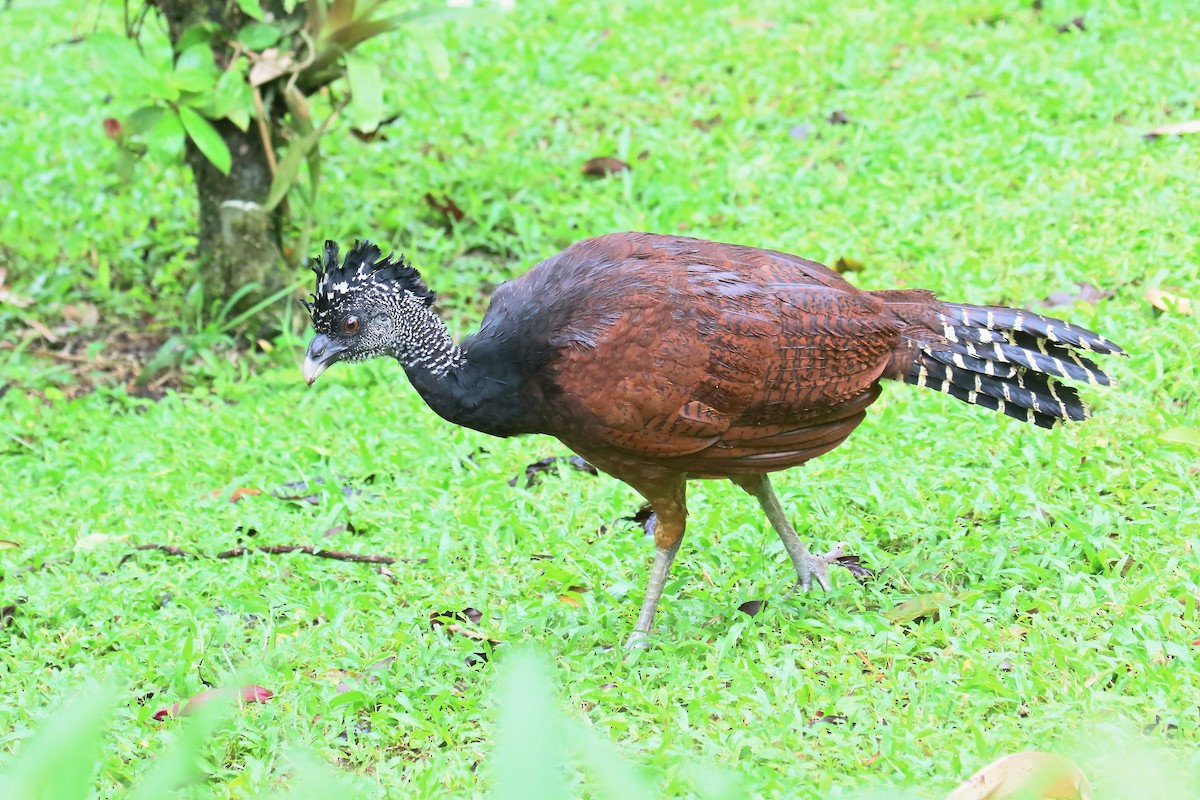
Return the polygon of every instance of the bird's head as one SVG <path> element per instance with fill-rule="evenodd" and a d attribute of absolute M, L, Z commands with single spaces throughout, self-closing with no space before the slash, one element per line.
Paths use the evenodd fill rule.
<path fill-rule="evenodd" d="M 315 333 L 309 345 L 303 368 L 304 379 L 310 385 L 332 364 L 339 361 L 359 361 L 383 355 L 396 355 L 403 346 L 406 329 L 405 321 L 417 313 L 425 313 L 436 297 L 424 283 L 419 274 L 404 258 L 383 257 L 378 247 L 368 241 L 356 242 L 342 263 L 338 263 L 338 244 L 326 240 L 323 257 L 314 259 L 313 269 L 316 274 L 316 285 L 311 303 L 306 303 Z"/>

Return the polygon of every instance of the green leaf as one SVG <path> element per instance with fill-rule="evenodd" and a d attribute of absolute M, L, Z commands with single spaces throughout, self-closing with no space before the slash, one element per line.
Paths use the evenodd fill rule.
<path fill-rule="evenodd" d="M 237 40 L 246 48 L 253 51 L 260 51 L 274 45 L 279 42 L 283 35 L 283 31 L 278 26 L 262 23 L 250 23 L 240 29 L 237 35 Z"/>
<path fill-rule="evenodd" d="M 164 112 L 163 107 L 151 105 L 138 108 L 125 119 L 123 126 L 131 135 L 143 135 L 152 130 Z"/>
<path fill-rule="evenodd" d="M 265 14 L 261 6 L 260 0 L 237 0 L 238 7 L 248 16 L 260 21 L 265 18 Z"/>
<path fill-rule="evenodd" d="M 205 115 L 211 119 L 229 119 L 241 129 L 246 130 L 254 110 L 251 90 L 243 73 L 236 69 L 231 69 L 221 74 L 203 109 Z"/>
<path fill-rule="evenodd" d="M 205 43 L 211 43 L 215 38 L 221 27 L 214 22 L 202 22 L 187 28 L 174 45 L 176 52 L 183 52 L 196 44 Z"/>
<path fill-rule="evenodd" d="M 214 76 L 210 73 L 201 70 L 191 69 L 177 69 L 169 78 L 170 85 L 182 92 L 203 93 L 214 88 Z"/>
<path fill-rule="evenodd" d="M 283 158 L 278 164 L 264 207 L 268 211 L 274 209 L 283 199 L 295 181 L 301 165 L 319 141 L 324 129 L 319 128 L 312 131 L 291 145 Z"/>
<path fill-rule="evenodd" d="M 345 58 L 348 80 L 351 92 L 351 102 L 350 107 L 358 128 L 368 132 L 376 129 L 383 115 L 383 105 L 381 71 L 379 65 L 372 60 L 349 54 Z"/>
<path fill-rule="evenodd" d="M 1200 430 L 1182 427 L 1178 427 L 1168 430 L 1160 435 L 1160 440 L 1170 443 L 1187 445 L 1193 447 L 1200 448 Z"/>
<path fill-rule="evenodd" d="M 626 800 L 654 800 L 655 794 L 649 781 L 631 765 L 622 760 L 611 743 L 598 736 L 594 731 L 571 719 L 567 732 L 567 739 L 574 745 L 574 749 L 583 756 L 599 790 L 594 796 Z"/>
<path fill-rule="evenodd" d="M 539 660 L 527 653 L 516 653 L 508 659 L 500 678 L 498 731 L 491 763 L 495 784 L 492 796 L 498 800 L 552 800 L 569 797 L 564 781 L 564 761 L 561 745 L 563 741 L 562 718 L 552 702 L 549 680 Z"/>
<path fill-rule="evenodd" d="M 228 175 L 232 165 L 232 159 L 230 151 L 218 132 L 211 123 L 191 108 L 181 107 L 179 111 L 179 117 L 188 135 L 209 161 L 222 173 Z"/>
<path fill-rule="evenodd" d="M 348 690 L 336 696 L 329 702 L 328 707 L 331 709 L 346 705 L 357 706 L 366 705 L 368 698 L 361 690 Z"/>
<path fill-rule="evenodd" d="M 177 156 L 181 153 L 185 132 L 179 115 L 175 110 L 164 110 L 146 136 L 146 143 L 150 150 L 163 155 L 173 157 Z"/>
<path fill-rule="evenodd" d="M 443 81 L 449 78 L 451 67 L 448 54 L 441 40 L 430 31 L 423 31 L 423 35 L 416 35 L 415 40 L 424 53 L 437 79 Z"/>
<path fill-rule="evenodd" d="M 199 43 L 181 50 L 175 64 L 175 71 L 192 70 L 215 74 L 217 70 L 215 62 L 214 51 L 208 43 Z"/>
<path fill-rule="evenodd" d="M 898 604 L 889 611 L 883 613 L 883 616 L 893 623 L 902 624 L 932 615 L 944 607 L 954 605 L 957 601 L 948 595 L 939 592 L 919 595 Z"/>
<path fill-rule="evenodd" d="M 50 715 L 36 736 L 22 747 L 15 765 L 6 765 L 6 777 L 11 779 L 4 796 L 22 798 L 61 798 L 71 800 L 88 797 L 110 713 L 113 690 L 111 686 L 95 685 L 87 688 L 65 707 Z"/>

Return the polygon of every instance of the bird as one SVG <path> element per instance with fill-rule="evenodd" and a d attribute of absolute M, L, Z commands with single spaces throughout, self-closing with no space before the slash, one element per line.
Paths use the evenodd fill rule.
<path fill-rule="evenodd" d="M 793 527 L 768 476 L 804 463 L 837 448 L 861 422 L 889 380 L 931 389 L 1044 429 L 1090 415 L 1077 390 L 1060 378 L 1100 387 L 1113 383 L 1093 357 L 1126 354 L 1118 344 L 1077 325 L 1016 308 L 943 302 L 926 289 L 862 290 L 819 262 L 772 250 L 663 234 L 624 232 L 582 240 L 495 289 L 477 332 L 456 343 L 434 308 L 436 295 L 404 256 L 385 255 L 370 241 L 355 242 L 342 261 L 333 240 L 314 261 L 315 291 L 306 304 L 314 331 L 301 371 L 309 386 L 333 363 L 392 357 L 431 410 L 450 423 L 499 437 L 544 433 L 640 493 L 652 511 L 645 528 L 654 535 L 655 552 L 642 605 L 626 647 L 646 647 L 669 573 L 686 530 L 688 479 L 727 479 L 756 499 L 792 562 L 800 587 L 830 589 L 829 567 L 853 565 L 841 544 L 814 554 Z"/>

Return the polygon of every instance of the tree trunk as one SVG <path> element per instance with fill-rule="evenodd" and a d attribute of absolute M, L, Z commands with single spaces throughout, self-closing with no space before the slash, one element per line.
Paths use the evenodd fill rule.
<path fill-rule="evenodd" d="M 245 133 L 226 120 L 213 122 L 231 152 L 232 166 L 228 177 L 215 168 L 189 138 L 186 148 L 186 159 L 192 170 L 199 200 L 200 214 L 198 246 L 201 276 L 208 297 L 229 298 L 247 283 L 259 285 L 259 292 L 247 295 L 247 299 L 281 288 L 284 278 L 280 249 L 282 216 L 278 207 L 271 213 L 261 207 L 269 192 L 272 176 L 260 135 L 253 126 Z"/>
<path fill-rule="evenodd" d="M 283 216 L 280 206 L 270 213 L 261 208 L 270 190 L 272 175 L 260 132 L 253 123 L 245 133 L 227 120 L 213 121 L 233 156 L 230 174 L 225 176 L 211 164 L 189 138 L 186 144 L 186 160 L 193 173 L 199 201 L 200 215 L 198 246 L 201 279 L 208 297 L 227 299 L 248 283 L 256 283 L 260 290 L 244 298 L 240 305 L 248 305 L 254 298 L 281 287 L 285 279 L 281 254 L 281 235 Z M 173 46 L 187 29 L 200 22 L 214 22 L 226 30 L 235 31 L 251 20 L 240 11 L 237 3 L 226 0 L 146 0 L 163 14 Z M 277 19 L 286 17 L 282 0 L 267 0 L 260 5 Z M 217 49 L 218 67 L 231 55 Z M 276 127 L 274 119 L 268 119 L 267 129 L 273 131 Z"/>

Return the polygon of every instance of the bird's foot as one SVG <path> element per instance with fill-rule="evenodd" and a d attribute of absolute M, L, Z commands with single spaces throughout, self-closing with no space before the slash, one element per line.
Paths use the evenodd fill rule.
<path fill-rule="evenodd" d="M 857 556 L 847 554 L 845 550 L 849 543 L 839 542 L 825 554 L 821 555 L 806 553 L 800 556 L 796 565 L 798 584 L 802 590 L 808 591 L 814 582 L 825 591 L 830 591 L 831 587 L 828 576 L 828 567 L 832 565 L 847 568 L 857 579 L 873 574 L 871 570 L 861 565 Z"/>
<path fill-rule="evenodd" d="M 650 645 L 650 639 L 647 631 L 639 630 L 634 630 L 624 644 L 624 649 L 634 651 L 648 649 Z"/>

